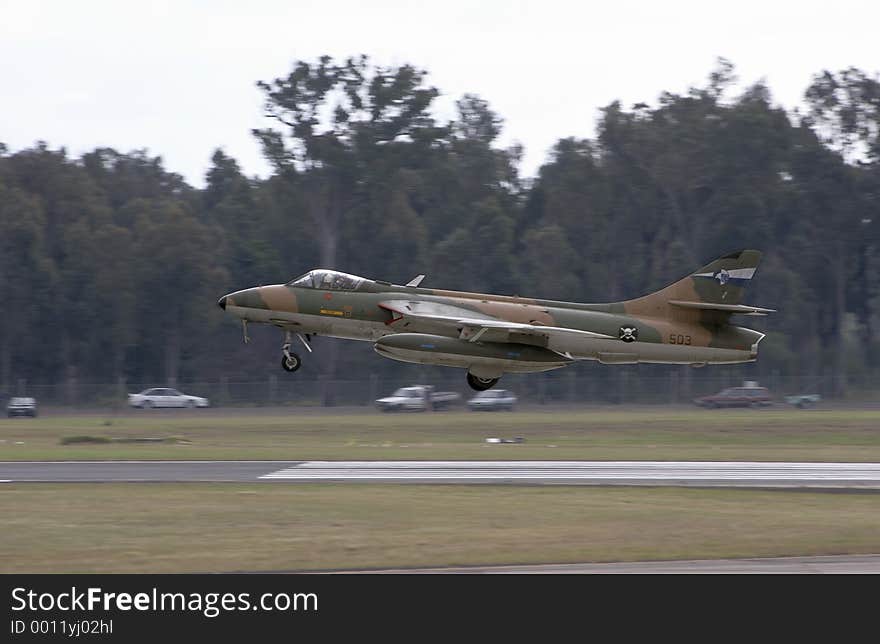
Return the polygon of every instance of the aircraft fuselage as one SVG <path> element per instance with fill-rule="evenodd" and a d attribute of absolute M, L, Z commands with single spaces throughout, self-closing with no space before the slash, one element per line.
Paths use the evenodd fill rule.
<path fill-rule="evenodd" d="M 411 346 L 376 346 L 381 355 L 404 361 L 468 367 L 470 357 L 485 345 L 512 344 L 545 349 L 559 355 L 551 368 L 562 366 L 573 360 L 597 360 L 607 363 L 655 363 L 710 364 L 748 362 L 756 359 L 757 345 L 764 334 L 738 326 L 706 323 L 692 311 L 663 307 L 652 316 L 626 311 L 626 303 L 604 304 L 584 304 L 388 285 L 373 282 L 366 285 L 369 290 L 354 291 L 306 288 L 283 284 L 251 288 L 231 293 L 221 300 L 226 311 L 250 322 L 272 324 L 297 333 L 376 342 L 386 336 L 397 334 L 424 334 L 461 340 L 458 356 L 423 349 L 417 341 Z M 525 334 L 512 329 L 487 341 L 470 342 L 462 337 L 462 329 L 446 320 L 435 322 L 429 319 L 398 317 L 388 307 L 388 302 L 400 302 L 405 307 L 415 303 L 430 310 L 468 311 L 476 316 L 535 326 L 563 328 L 600 334 L 608 337 L 594 337 L 563 334 Z M 502 371 L 541 371 L 543 363 L 509 364 Z M 621 329 L 637 329 L 637 338 L 630 341 L 621 338 Z"/>

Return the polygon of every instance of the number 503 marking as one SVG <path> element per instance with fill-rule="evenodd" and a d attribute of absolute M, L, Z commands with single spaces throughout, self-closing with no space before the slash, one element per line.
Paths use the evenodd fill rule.
<path fill-rule="evenodd" d="M 669 344 L 691 345 L 691 335 L 674 334 L 670 334 L 669 339 Z"/>

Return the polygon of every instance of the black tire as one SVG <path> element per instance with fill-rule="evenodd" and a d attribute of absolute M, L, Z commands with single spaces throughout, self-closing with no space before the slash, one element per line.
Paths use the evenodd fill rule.
<path fill-rule="evenodd" d="M 499 379 L 500 378 L 488 379 L 477 378 L 469 372 L 467 374 L 467 381 L 469 386 L 476 391 L 484 391 L 490 389 L 496 385 Z"/>
<path fill-rule="evenodd" d="M 296 353 L 290 352 L 288 354 L 282 357 L 281 365 L 284 370 L 288 372 L 295 372 L 300 368 L 301 364 L 301 359 Z"/>
<path fill-rule="evenodd" d="M 142 409 L 149 409 L 153 407 L 153 403 L 149 400 L 145 400 L 142 405 Z"/>
<path fill-rule="evenodd" d="M 188 400 L 186 406 L 187 408 L 192 409 L 196 407 L 196 405 L 195 401 L 191 400 Z"/>

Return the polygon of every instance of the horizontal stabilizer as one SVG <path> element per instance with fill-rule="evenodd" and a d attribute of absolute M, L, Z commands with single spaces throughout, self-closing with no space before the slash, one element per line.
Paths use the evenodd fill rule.
<path fill-rule="evenodd" d="M 762 316 L 776 312 L 776 310 L 746 305 L 736 304 L 724 304 L 708 302 L 700 302 L 676 300 L 670 300 L 669 304 L 683 308 L 709 310 L 713 310 L 733 314 L 739 314 L 757 316 Z"/>

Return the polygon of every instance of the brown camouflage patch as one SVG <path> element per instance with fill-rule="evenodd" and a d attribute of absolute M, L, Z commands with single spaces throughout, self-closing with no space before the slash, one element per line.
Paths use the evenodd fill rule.
<path fill-rule="evenodd" d="M 299 312 L 298 304 L 296 296 L 291 288 L 283 285 L 272 285 L 258 288 L 260 295 L 269 309 L 279 311 L 295 313 Z"/>

